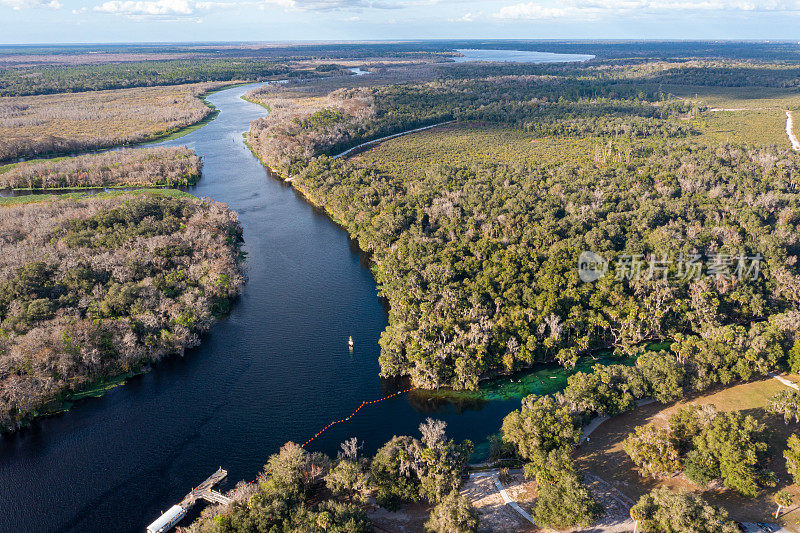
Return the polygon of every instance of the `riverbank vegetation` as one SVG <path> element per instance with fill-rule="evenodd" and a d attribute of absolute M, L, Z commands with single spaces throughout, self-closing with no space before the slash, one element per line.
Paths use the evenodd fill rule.
<path fill-rule="evenodd" d="M 798 278 L 793 217 L 800 204 L 796 188 L 800 157 L 783 147 L 709 143 L 690 122 L 703 109 L 695 102 L 676 99 L 645 81 L 678 67 L 621 66 L 604 81 L 594 67 L 561 66 L 562 76 L 511 75 L 362 88 L 292 102 L 285 110 L 252 123 L 248 138 L 251 148 L 313 202 L 325 208 L 373 256 L 375 276 L 390 305 L 390 325 L 381 337 L 381 369 L 384 376 L 408 375 L 417 387 L 473 389 L 483 377 L 512 372 L 546 360 L 572 366 L 580 355 L 608 347 L 635 356 L 647 341 L 673 342 L 659 363 L 682 373 L 666 395 L 749 379 L 782 365 L 798 334 L 796 286 Z M 442 152 L 455 128 L 387 141 L 376 156 L 343 161 L 320 156 L 368 138 L 451 118 L 497 134 L 467 136 L 469 142 Z M 583 283 L 578 276 L 578 256 L 587 249 L 605 258 L 606 275 L 594 283 Z M 731 84 L 743 81 L 741 66 L 705 65 L 729 74 Z M 788 70 L 763 68 L 757 72 L 778 84 Z M 350 113 L 345 103 L 351 99 L 369 112 Z M 268 92 L 275 99 L 282 88 Z"/>
<path fill-rule="evenodd" d="M 344 142 L 368 134 L 362 130 L 372 124 L 376 112 L 373 97 L 369 89 L 340 89 L 324 96 L 299 99 L 282 97 L 270 87 L 248 91 L 246 98 L 250 101 L 266 107 L 270 111 L 268 115 L 251 123 L 251 128 L 247 135 L 248 145 L 274 170 L 288 177 L 295 162 L 306 161 L 317 153 L 333 151 Z"/>
<path fill-rule="evenodd" d="M 209 91 L 223 87 L 225 83 L 202 83 L 197 84 L 33 96 L 0 98 L 0 162 L 7 162 L 17 158 L 78 152 L 149 141 L 165 136 L 198 122 L 215 112 L 199 98 Z"/>
<path fill-rule="evenodd" d="M 413 179 L 411 171 L 397 176 L 375 169 L 318 158 L 294 178 L 294 185 L 334 215 L 375 257 L 378 282 L 391 304 L 389 328 L 382 338 L 382 368 L 385 375 L 408 374 L 419 387 L 474 388 L 479 378 L 492 372 L 508 372 L 550 359 L 571 365 L 583 351 L 612 346 L 634 354 L 641 343 L 650 340 L 678 340 L 676 354 L 697 367 L 692 373 L 698 381 L 725 383 L 767 371 L 786 359 L 796 327 L 791 310 L 796 304 L 792 293 L 774 284 L 776 279 L 794 280 L 796 276 L 791 233 L 776 237 L 798 204 L 791 170 L 799 159 L 790 152 L 732 146 L 714 149 L 692 144 L 674 145 L 654 150 L 613 146 L 587 166 L 564 160 L 560 165 L 428 166 L 423 179 Z M 738 263 L 726 259 L 731 280 L 704 272 L 695 279 L 680 279 L 678 254 L 733 258 L 763 256 L 759 277 L 752 280 L 733 273 Z M 609 274 L 591 286 L 581 283 L 575 266 L 581 250 L 595 250 L 610 261 Z M 645 279 L 628 280 L 618 256 L 640 256 Z M 753 353 L 746 360 L 725 356 L 730 341 Z M 654 260 L 662 261 L 661 280 L 646 274 Z M 782 201 L 768 207 L 764 202 L 774 196 Z M 674 257 L 662 257 L 667 242 Z M 728 213 L 723 224 L 718 213 Z"/>
<path fill-rule="evenodd" d="M 201 176 L 201 161 L 195 152 L 184 147 L 158 147 L 132 150 L 123 150 L 111 151 L 98 154 L 87 154 L 70 158 L 61 158 L 37 160 L 16 163 L 0 168 L 0 188 L 21 189 L 44 189 L 102 187 L 151 187 L 155 186 L 176 187 L 185 187 L 194 184 Z"/>
<path fill-rule="evenodd" d="M 445 436 L 446 423 L 430 418 L 420 426 L 421 438 L 397 436 L 380 448 L 374 457 L 362 457 L 359 443 L 355 438 L 343 443 L 337 459 L 333 460 L 319 452 L 311 453 L 291 442 L 270 458 L 256 484 L 241 483 L 232 493 L 233 503 L 226 506 L 217 505 L 204 510 L 201 515 L 187 530 L 191 533 L 227 533 L 261 531 L 294 531 L 355 533 L 373 531 L 368 512 L 376 505 L 394 510 L 407 503 L 426 501 L 433 507 L 425 530 L 433 532 L 467 533 L 476 531 L 478 520 L 474 508 L 457 492 L 462 483 L 461 476 L 472 449 L 470 441 L 456 443 Z"/>
<path fill-rule="evenodd" d="M 241 230 L 236 216 L 222 204 L 185 195 L 139 192 L 84 198 L 53 199 L 0 207 L 0 239 L 4 252 L 0 261 L 0 380 L 0 428 L 12 431 L 33 415 L 58 409 L 59 401 L 107 377 L 134 372 L 168 354 L 180 353 L 199 343 L 199 336 L 228 308 L 230 300 L 239 293 L 243 282 L 240 265 Z"/>
<path fill-rule="evenodd" d="M 652 81 L 677 82 L 675 73 L 698 65 L 620 65 L 603 81 L 595 67 L 562 66 L 562 75 L 509 75 L 386 86 L 375 85 L 324 96 L 293 95 L 285 112 L 253 123 L 248 139 L 255 152 L 315 204 L 322 207 L 372 254 L 374 275 L 390 306 L 390 325 L 381 337 L 381 369 L 384 376 L 406 375 L 419 388 L 475 389 L 481 379 L 552 361 L 572 367 L 581 355 L 607 349 L 636 357 L 636 364 L 600 366 L 571 376 L 563 393 L 529 398 L 503 421 L 502 442 L 493 448 L 526 462 L 526 475 L 535 479 L 539 496 L 531 512 L 539 525 L 560 528 L 592 524 L 599 512 L 571 456 L 584 426 L 594 417 L 625 413 L 649 397 L 664 404 L 719 386 L 745 382 L 791 364 L 800 343 L 797 290 L 797 242 L 793 213 L 800 212 L 800 157 L 788 149 L 781 121 L 759 121 L 730 143 L 710 133 L 718 116 L 702 99 L 675 98 Z M 644 473 L 657 476 L 681 470 L 706 484 L 713 479 L 746 498 L 763 495 L 776 483 L 775 470 L 760 466 L 767 449 L 763 422 L 745 414 L 725 413 L 713 417 L 677 442 L 667 430 L 646 427 L 634 432 L 624 445 Z M 636 513 L 645 528 L 658 529 L 668 509 L 681 507 L 708 531 L 734 528 L 724 511 L 687 494 L 642 493 Z M 792 70 L 712 63 L 708 85 L 747 83 L 747 76 L 775 88 L 791 82 Z M 390 141 L 346 161 L 325 156 L 365 140 L 444 119 L 459 123 Z M 582 250 L 599 254 L 603 273 L 595 282 L 582 282 L 577 266 Z M 372 111 L 356 117 L 340 102 L 353 93 Z M 284 89 L 261 92 L 276 101 Z M 643 350 L 653 340 L 662 343 L 658 349 Z"/>

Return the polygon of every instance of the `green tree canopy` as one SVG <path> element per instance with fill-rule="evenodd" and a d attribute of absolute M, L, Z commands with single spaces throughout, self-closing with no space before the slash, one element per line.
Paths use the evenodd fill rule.
<path fill-rule="evenodd" d="M 573 420 L 569 409 L 565 406 L 560 406 L 552 396 L 537 397 L 532 395 L 524 399 L 520 410 L 515 410 L 505 417 L 502 426 L 502 434 L 505 441 L 514 444 L 520 456 L 529 460 L 545 455 L 554 450 L 569 449 L 577 443 L 581 432 Z"/>
<path fill-rule="evenodd" d="M 469 501 L 455 491 L 453 491 L 441 500 L 433 509 L 428 520 L 425 524 L 426 530 L 432 533 L 472 533 L 477 531 L 478 523 L 478 514 Z"/>
<path fill-rule="evenodd" d="M 637 503 L 631 510 L 631 515 L 640 518 L 641 532 L 646 533 L 738 533 L 738 528 L 728 517 L 727 513 L 723 509 L 710 505 L 699 496 L 686 492 L 674 492 L 667 488 L 659 488 L 641 497 Z"/>

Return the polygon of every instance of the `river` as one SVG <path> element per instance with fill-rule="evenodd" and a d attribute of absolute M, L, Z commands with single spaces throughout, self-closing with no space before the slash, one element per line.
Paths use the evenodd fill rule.
<path fill-rule="evenodd" d="M 343 418 L 363 401 L 376 399 L 397 390 L 378 378 L 378 337 L 386 325 L 386 314 L 364 256 L 343 230 L 297 195 L 291 187 L 271 177 L 243 144 L 242 133 L 266 110 L 239 97 L 257 84 L 232 88 L 210 95 L 207 100 L 221 111 L 215 120 L 184 137 L 161 144 L 188 146 L 204 157 L 203 177 L 190 192 L 224 202 L 238 212 L 244 231 L 248 283 L 229 316 L 215 325 L 199 347 L 155 365 L 153 371 L 136 377 L 102 397 L 83 401 L 62 415 L 37 420 L 16 434 L 0 438 L 0 531 L 45 533 L 52 531 L 97 532 L 101 531 L 138 532 L 220 466 L 229 470 L 227 488 L 239 479 L 253 480 L 269 456 L 288 440 L 303 442 L 332 420 Z M 308 447 L 334 455 L 341 441 L 358 435 L 369 453 L 396 434 L 416 434 L 419 423 L 430 415 L 446 420 L 450 437 L 480 441 L 498 429 L 503 416 L 519 405 L 518 395 L 540 386 L 543 392 L 563 385 L 564 371 L 544 369 L 529 379 L 532 389 L 513 390 L 525 384 L 503 382 L 490 386 L 493 402 L 474 397 L 456 404 L 419 394 L 405 395 L 362 409 L 352 421 L 334 427 Z M 354 351 L 348 351 L 347 337 L 354 336 Z"/>

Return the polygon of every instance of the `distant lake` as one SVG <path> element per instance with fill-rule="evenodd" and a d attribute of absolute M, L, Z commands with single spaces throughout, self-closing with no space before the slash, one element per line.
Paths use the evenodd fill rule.
<path fill-rule="evenodd" d="M 539 63 L 572 62 L 587 61 L 596 57 L 595 55 L 581 54 L 564 54 L 545 52 L 531 51 L 509 50 L 471 49 L 457 49 L 464 57 L 453 57 L 455 62 L 468 62 L 473 61 L 496 62 Z"/>

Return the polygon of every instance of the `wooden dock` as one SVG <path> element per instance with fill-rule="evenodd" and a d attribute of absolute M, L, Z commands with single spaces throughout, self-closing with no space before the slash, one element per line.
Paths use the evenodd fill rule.
<path fill-rule="evenodd" d="M 213 487 L 227 477 L 227 471 L 220 467 L 217 471 L 195 488 L 178 504 L 185 509 L 190 509 L 198 500 L 203 499 L 210 503 L 230 504 L 232 500 L 218 492 L 214 491 Z"/>
<path fill-rule="evenodd" d="M 195 505 L 198 500 L 204 500 L 210 503 L 222 504 L 227 505 L 231 503 L 231 499 L 212 489 L 226 477 L 228 472 L 220 467 L 217 471 L 195 488 L 178 504 L 173 506 L 147 527 L 147 533 L 165 533 L 169 531 L 183 519 L 187 511 Z"/>

